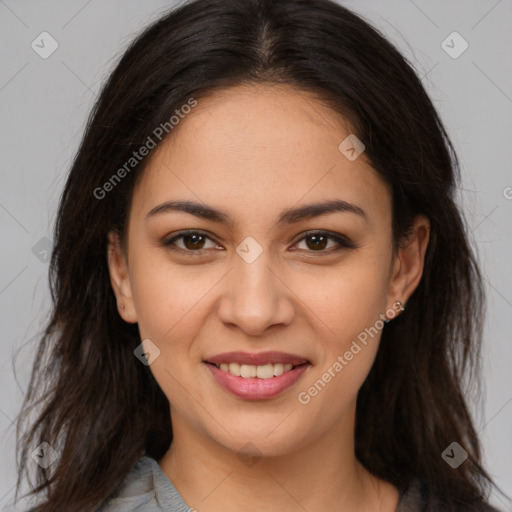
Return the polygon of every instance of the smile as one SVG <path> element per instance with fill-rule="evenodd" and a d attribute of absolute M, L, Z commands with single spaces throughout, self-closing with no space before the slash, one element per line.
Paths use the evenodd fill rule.
<path fill-rule="evenodd" d="M 279 376 L 293 369 L 295 367 L 291 364 L 285 364 L 279 363 L 275 364 L 255 365 L 251 365 L 235 363 L 222 363 L 219 365 L 215 365 L 223 371 L 242 378 L 251 378 L 268 379 Z"/>
<path fill-rule="evenodd" d="M 267 399 L 277 396 L 293 385 L 311 365 L 309 361 L 301 357 L 289 354 L 274 352 L 268 352 L 257 354 L 235 352 L 215 356 L 203 361 L 218 384 L 224 389 L 238 397 L 248 399 Z"/>

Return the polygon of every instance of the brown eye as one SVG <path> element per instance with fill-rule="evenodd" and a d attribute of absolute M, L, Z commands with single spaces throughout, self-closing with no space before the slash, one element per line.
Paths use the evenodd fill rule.
<path fill-rule="evenodd" d="M 325 236 L 321 235 L 311 235 L 307 237 L 305 237 L 307 247 L 314 250 L 320 250 L 325 249 L 328 243 L 329 238 Z M 307 242 L 309 241 L 310 243 Z"/>
<path fill-rule="evenodd" d="M 182 232 L 171 238 L 163 242 L 162 245 L 171 249 L 181 250 L 187 252 L 199 252 L 207 248 L 204 243 L 209 239 L 212 243 L 211 248 L 216 247 L 215 242 L 210 237 L 203 233 L 196 231 L 188 231 L 186 232 Z M 177 243 L 179 241 L 182 243 Z"/>
<path fill-rule="evenodd" d="M 328 253 L 340 251 L 346 249 L 355 248 L 355 245 L 347 238 L 342 235 L 335 234 L 331 234 L 327 232 L 309 232 L 299 240 L 298 244 L 304 241 L 306 246 L 305 250 L 309 252 L 324 252 Z M 330 241 L 334 242 L 334 246 L 328 246 Z"/>
<path fill-rule="evenodd" d="M 193 234 L 191 235 L 186 235 L 182 236 L 185 247 L 188 249 L 194 250 L 195 249 L 199 249 L 203 248 L 204 242 L 204 235 Z"/>

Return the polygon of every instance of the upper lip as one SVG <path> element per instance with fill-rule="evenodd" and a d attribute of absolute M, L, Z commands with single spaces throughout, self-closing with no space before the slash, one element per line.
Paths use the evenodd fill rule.
<path fill-rule="evenodd" d="M 219 354 L 208 358 L 203 361 L 215 364 L 230 363 L 234 363 L 259 366 L 259 365 L 272 364 L 291 364 L 295 366 L 310 362 L 308 360 L 300 356 L 283 352 L 271 351 L 266 352 L 255 353 L 239 352 L 230 352 Z"/>

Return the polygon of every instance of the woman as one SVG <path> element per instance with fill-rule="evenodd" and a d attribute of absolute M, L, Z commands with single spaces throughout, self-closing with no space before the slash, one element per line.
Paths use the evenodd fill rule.
<path fill-rule="evenodd" d="M 98 99 L 63 192 L 57 218 L 51 268 L 53 311 L 35 361 L 49 357 L 47 366 L 35 366 L 21 417 L 26 418 L 43 388 L 44 410 L 20 439 L 20 480 L 34 446 L 39 446 L 38 492 L 46 496 L 32 511 L 232 511 L 238 510 L 491 511 L 486 500 L 492 481 L 482 466 L 479 442 L 461 386 L 467 371 L 476 371 L 482 328 L 483 294 L 480 274 L 454 197 L 458 175 L 457 158 L 441 122 L 418 77 L 397 50 L 361 18 L 330 0 L 195 0 L 176 9 L 149 27 L 125 52 Z"/>

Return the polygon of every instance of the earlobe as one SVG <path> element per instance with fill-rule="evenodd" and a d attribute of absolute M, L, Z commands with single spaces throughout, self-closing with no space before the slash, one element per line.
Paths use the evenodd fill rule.
<path fill-rule="evenodd" d="M 389 289 L 388 304 L 392 304 L 399 300 L 404 305 L 420 283 L 423 272 L 426 252 L 430 236 L 430 223 L 427 217 L 423 215 L 418 215 L 415 219 L 409 235 L 406 242 L 399 250 L 395 260 L 393 272 Z"/>
<path fill-rule="evenodd" d="M 125 255 L 122 249 L 118 234 L 112 231 L 107 234 L 107 258 L 111 285 L 117 300 L 119 314 L 127 323 L 136 323 L 137 319 L 134 304 L 130 276 L 128 270 L 128 266 Z"/>

